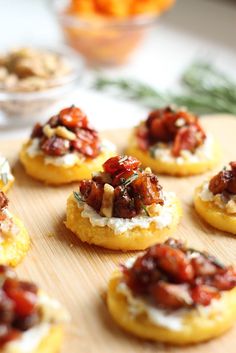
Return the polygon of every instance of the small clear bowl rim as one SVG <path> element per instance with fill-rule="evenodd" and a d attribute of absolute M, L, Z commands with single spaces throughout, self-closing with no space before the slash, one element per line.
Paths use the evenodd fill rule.
<path fill-rule="evenodd" d="M 0 101 L 12 100 L 21 101 L 29 101 L 33 99 L 43 99 L 52 97 L 58 93 L 66 87 L 71 85 L 76 82 L 81 77 L 84 64 L 82 58 L 78 56 L 77 52 L 71 49 L 64 45 L 51 46 L 35 45 L 19 45 L 17 44 L 16 48 L 27 47 L 31 47 L 35 49 L 39 49 L 56 53 L 60 54 L 66 58 L 72 65 L 72 71 L 66 75 L 62 77 L 55 80 L 49 80 L 49 82 L 58 84 L 57 85 L 42 90 L 34 91 L 12 91 L 0 90 Z M 4 52 L 8 52 L 5 49 Z"/>
<path fill-rule="evenodd" d="M 63 12 L 59 5 L 63 2 L 60 0 L 53 0 L 51 5 L 56 13 L 59 19 L 63 24 L 68 25 L 74 27 L 87 27 L 93 29 L 121 29 L 133 27 L 143 27 L 150 26 L 156 23 L 160 17 L 161 13 L 142 15 L 131 16 L 124 19 L 106 18 L 104 16 L 104 20 L 100 21 L 93 22 L 77 15 L 68 14 Z"/>

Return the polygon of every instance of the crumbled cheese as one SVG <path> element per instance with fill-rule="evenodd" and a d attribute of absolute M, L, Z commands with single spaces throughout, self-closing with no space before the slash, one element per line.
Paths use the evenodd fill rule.
<path fill-rule="evenodd" d="M 130 219 L 111 217 L 103 217 L 98 214 L 92 207 L 83 202 L 76 201 L 79 208 L 82 209 L 81 216 L 84 218 L 88 218 L 92 226 L 96 226 L 103 227 L 107 226 L 112 229 L 113 229 L 115 234 L 120 234 L 128 230 L 138 227 L 145 229 L 149 228 L 151 223 L 155 223 L 156 227 L 160 229 L 167 227 L 172 223 L 174 214 L 173 203 L 173 201 L 176 197 L 174 193 L 163 193 L 164 199 L 164 204 L 161 209 L 158 215 L 151 217 L 144 214 L 139 215 Z"/>
<path fill-rule="evenodd" d="M 186 150 L 182 150 L 180 155 L 179 157 L 175 157 L 171 154 L 171 150 L 170 145 L 161 143 L 151 147 L 152 151 L 152 157 L 157 160 L 160 160 L 167 163 L 178 163 L 176 164 L 181 165 L 187 162 L 194 163 L 198 163 L 201 161 L 207 160 L 211 160 L 212 159 L 213 151 L 213 143 L 214 141 L 212 135 L 208 135 L 203 144 L 196 149 L 194 153 L 190 151 Z"/>

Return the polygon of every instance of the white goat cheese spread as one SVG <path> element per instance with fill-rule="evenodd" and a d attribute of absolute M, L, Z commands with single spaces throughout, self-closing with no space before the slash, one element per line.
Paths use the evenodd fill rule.
<path fill-rule="evenodd" d="M 214 200 L 214 195 L 209 189 L 209 182 L 205 182 L 203 185 L 199 194 L 199 198 L 200 197 L 202 201 L 207 201 L 205 202 L 212 201 Z"/>
<path fill-rule="evenodd" d="M 113 229 L 115 234 L 120 234 L 128 230 L 138 227 L 145 229 L 149 228 L 151 223 L 155 223 L 157 228 L 162 229 L 169 226 L 173 220 L 173 214 L 174 210 L 173 206 L 173 202 L 176 197 L 174 193 L 168 192 L 163 192 L 164 201 L 164 205 L 160 208 L 160 212 L 157 216 L 150 217 L 144 214 L 134 217 L 130 219 L 111 217 L 103 217 L 98 214 L 95 210 L 84 202 L 76 201 L 78 207 L 83 209 L 80 215 L 84 218 L 88 218 L 92 226 L 96 226 L 103 227 L 107 226 L 112 229 Z"/>
<path fill-rule="evenodd" d="M 5 345 L 3 353 L 32 353 L 39 345 L 44 338 L 48 335 L 53 324 L 58 324 L 68 322 L 69 318 L 68 314 L 62 307 L 60 303 L 55 300 L 50 298 L 46 295 L 40 292 L 38 304 L 40 308 L 42 316 L 42 320 L 39 324 L 24 332 L 22 334 L 19 339 L 14 340 Z"/>
<path fill-rule="evenodd" d="M 6 182 L 14 179 L 13 175 L 12 175 L 9 163 L 6 158 L 0 155 L 0 178 L 3 182 L 7 181 Z"/>
<path fill-rule="evenodd" d="M 82 154 L 74 152 L 72 153 L 67 153 L 66 155 L 57 157 L 51 156 L 45 156 L 43 152 L 40 149 L 40 140 L 39 138 L 35 138 L 31 140 L 31 143 L 27 149 L 27 153 L 29 157 L 33 158 L 39 155 L 44 155 L 44 163 L 47 165 L 52 164 L 50 165 L 71 167 L 78 164 L 78 165 L 82 163 L 85 159 L 85 158 Z M 115 151 L 115 145 L 110 142 L 106 140 L 103 140 L 101 144 L 101 151 L 107 150 Z"/>
<path fill-rule="evenodd" d="M 151 154 L 154 159 L 164 161 L 162 162 L 171 163 L 176 163 L 180 165 L 185 163 L 186 162 L 194 163 L 198 163 L 205 160 L 212 160 L 214 141 L 213 136 L 209 134 L 206 138 L 203 144 L 196 149 L 194 153 L 190 153 L 192 152 L 187 150 L 182 150 L 181 152 L 181 156 L 177 157 L 175 157 L 171 154 L 171 150 L 170 145 L 163 144 L 159 144 L 159 143 L 155 146 L 151 146 Z"/>
<path fill-rule="evenodd" d="M 134 318 L 139 315 L 145 313 L 148 317 L 151 323 L 158 326 L 174 331 L 179 331 L 183 328 L 184 324 L 184 319 L 187 315 L 191 315 L 193 313 L 190 311 L 194 310 L 194 314 L 203 317 L 207 317 L 211 320 L 213 316 L 219 318 L 226 308 L 225 304 L 224 295 L 222 295 L 221 299 L 216 300 L 212 300 L 211 304 L 207 306 L 197 306 L 196 309 L 189 309 L 185 308 L 172 311 L 157 308 L 148 303 L 141 298 L 136 298 L 133 296 L 131 291 L 128 287 L 124 282 L 120 282 L 116 288 L 117 292 L 125 296 L 127 300 L 129 313 Z"/>

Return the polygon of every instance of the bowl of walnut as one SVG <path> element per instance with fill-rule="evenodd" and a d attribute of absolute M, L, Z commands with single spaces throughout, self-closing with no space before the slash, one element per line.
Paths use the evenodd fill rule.
<path fill-rule="evenodd" d="M 77 55 L 71 50 L 63 47 L 58 49 L 51 49 L 39 47 L 20 47 L 5 52 L 0 55 L 0 125 L 7 125 L 22 126 L 40 118 L 42 116 L 47 116 L 50 111 L 56 103 L 63 99 L 73 91 L 78 83 L 82 69 L 82 63 Z"/>

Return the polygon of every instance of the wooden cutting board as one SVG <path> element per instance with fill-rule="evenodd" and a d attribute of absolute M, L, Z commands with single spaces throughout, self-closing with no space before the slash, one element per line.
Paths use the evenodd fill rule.
<path fill-rule="evenodd" d="M 32 242 L 31 248 L 23 264 L 18 267 L 17 271 L 23 277 L 34 281 L 47 292 L 62 302 L 68 309 L 71 314 L 72 320 L 71 326 L 67 330 L 63 353 L 164 353 L 212 353 L 236 353 L 236 327 L 225 335 L 213 341 L 199 345 L 183 348 L 177 348 L 139 340 L 119 329 L 110 317 L 105 304 L 105 294 L 109 276 L 119 263 L 124 261 L 133 254 L 107 250 L 83 244 L 69 231 L 64 227 L 66 200 L 70 192 L 76 188 L 76 184 L 64 187 L 49 187 L 33 180 L 25 174 L 23 169 L 17 159 L 22 141 L 2 141 L 0 145 L 0 152 L 7 156 L 12 164 L 16 181 L 13 188 L 9 193 L 10 203 L 10 209 L 23 220 L 31 236 Z M 175 191 L 181 200 L 183 205 L 184 213 L 182 221 L 177 230 L 177 235 L 197 248 L 208 250 L 228 263 L 236 262 L 236 238 L 216 230 L 204 223 L 195 212 L 192 205 L 192 199 L 194 188 L 205 179 L 206 175 L 196 177 L 178 178 L 164 176 L 159 179 L 166 190 Z M 235 159 L 236 142 L 235 138 L 236 128 L 236 119 L 229 116 L 211 116 L 203 119 L 203 123 L 209 132 L 213 133 L 219 140 L 222 146 L 224 156 L 220 167 Z M 108 138 L 122 150 L 126 146 L 129 130 L 117 130 L 103 133 Z"/>

